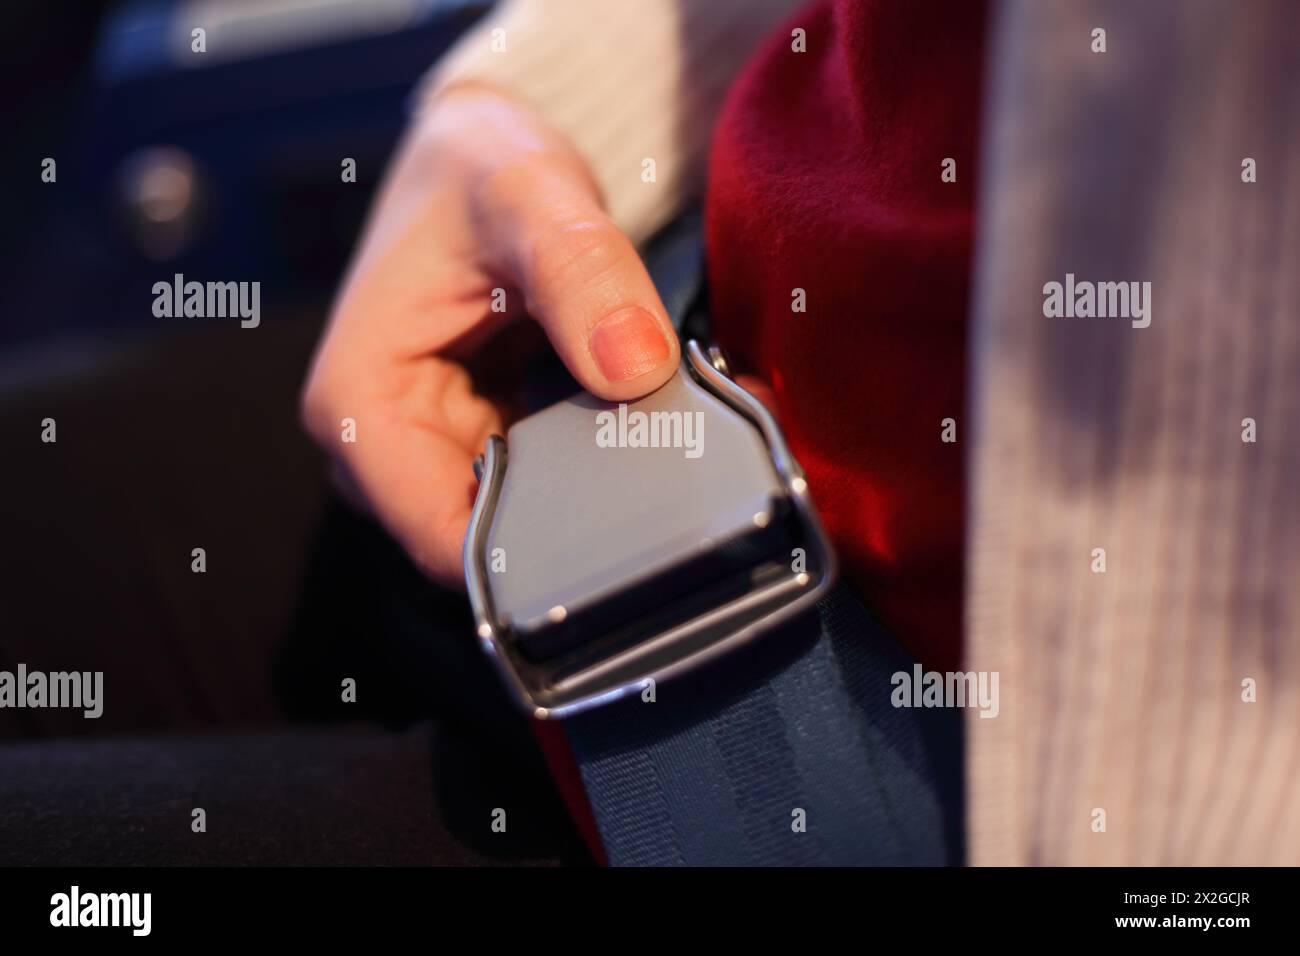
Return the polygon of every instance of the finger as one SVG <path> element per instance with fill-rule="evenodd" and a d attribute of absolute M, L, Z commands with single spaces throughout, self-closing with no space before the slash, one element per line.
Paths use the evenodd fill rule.
<path fill-rule="evenodd" d="M 472 468 L 473 456 L 467 450 L 440 433 L 418 428 L 397 428 L 378 422 L 348 455 L 348 468 L 377 517 L 426 575 L 447 586 L 463 587 L 461 551 L 477 486 Z"/>
<path fill-rule="evenodd" d="M 531 168 L 515 176 L 497 177 L 488 201 L 496 211 L 493 248 L 498 251 L 501 262 L 524 294 L 527 311 L 540 323 L 567 368 L 584 388 L 604 399 L 619 401 L 639 397 L 663 385 L 677 369 L 680 359 L 678 341 L 662 303 L 633 244 L 601 210 L 589 185 L 571 173 Z"/>
<path fill-rule="evenodd" d="M 472 466 L 474 457 L 481 452 L 488 435 L 501 430 L 500 416 L 489 402 L 468 394 L 468 386 L 453 380 L 450 386 L 415 389 L 409 402 L 398 405 L 355 397 L 346 411 L 354 423 L 351 441 L 342 441 L 336 425 L 342 412 L 331 400 L 309 409 L 307 423 L 313 435 L 338 460 L 369 509 L 426 575 L 446 586 L 463 587 L 461 549 L 478 484 Z M 454 413 L 458 429 L 431 427 L 431 421 Z M 442 392 L 453 409 L 441 409 L 435 392 Z M 425 372 L 440 379 L 436 369 Z"/>

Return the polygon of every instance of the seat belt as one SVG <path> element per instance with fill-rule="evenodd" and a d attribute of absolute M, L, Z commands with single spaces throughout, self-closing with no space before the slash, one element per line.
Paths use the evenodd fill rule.
<path fill-rule="evenodd" d="M 555 453 L 554 469 L 590 453 L 572 437 L 575 422 L 593 409 L 581 405 L 554 413 L 545 441 L 525 430 L 491 444 L 479 466 L 483 480 L 466 544 L 466 573 L 480 638 L 533 716 L 559 720 L 568 736 L 610 865 L 938 865 L 961 862 L 961 720 L 955 710 L 919 710 L 891 705 L 894 673 L 911 673 L 912 660 L 841 583 L 797 616 L 759 613 L 753 628 L 731 622 L 721 633 L 758 629 L 763 636 L 714 655 L 708 630 L 680 641 L 689 667 L 670 654 L 649 664 L 619 663 L 664 638 L 637 634 L 590 657 L 589 646 L 611 645 L 604 623 L 631 615 L 656 617 L 659 603 L 673 607 L 682 575 L 651 577 L 625 595 L 586 606 L 575 591 L 564 600 L 528 592 L 528 584 L 566 556 L 563 549 L 533 553 L 533 564 L 497 576 L 490 560 L 499 551 L 503 572 L 522 549 L 498 526 L 547 521 L 552 506 L 564 513 L 556 496 L 542 493 L 522 509 L 513 502 L 527 493 L 515 472 L 537 474 L 539 458 Z M 697 217 L 687 217 L 646 260 L 676 327 L 697 330 L 703 276 Z M 676 384 L 671 408 L 702 399 Z M 721 573 L 714 567 L 691 564 L 687 582 Z M 714 377 L 695 349 L 696 378 Z M 694 627 L 674 620 L 663 626 L 669 635 Z M 717 444 L 719 416 L 705 432 Z M 645 677 L 659 665 L 672 679 Z M 523 459 L 511 469 L 509 446 Z M 611 553 L 608 564 L 618 566 L 622 555 Z M 681 498 L 693 498 L 688 478 Z"/>
<path fill-rule="evenodd" d="M 839 585 L 809 614 L 770 635 L 755 652 L 702 673 L 658 686 L 654 704 L 636 696 L 564 721 L 610 865 L 944 865 L 962 860 L 961 720 L 953 709 L 917 710 L 891 706 L 891 674 L 911 671 L 912 660 L 862 607 L 845 585 Z"/>

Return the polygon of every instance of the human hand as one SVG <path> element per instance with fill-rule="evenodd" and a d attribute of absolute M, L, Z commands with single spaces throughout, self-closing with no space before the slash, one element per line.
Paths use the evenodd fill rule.
<path fill-rule="evenodd" d="M 333 456 L 345 491 L 376 516 L 428 576 L 446 585 L 462 584 L 461 548 L 477 485 L 471 467 L 491 433 L 502 433 L 514 413 L 511 397 L 524 358 L 541 343 L 538 326 L 580 385 L 608 401 L 628 401 L 654 390 L 669 379 L 679 364 L 679 348 L 667 314 L 634 247 L 602 210 L 597 188 L 578 154 L 528 109 L 491 89 L 463 87 L 446 91 L 415 121 L 388 174 L 315 356 L 301 399 L 303 427 Z M 355 441 L 343 441 L 343 419 L 355 421 Z"/>

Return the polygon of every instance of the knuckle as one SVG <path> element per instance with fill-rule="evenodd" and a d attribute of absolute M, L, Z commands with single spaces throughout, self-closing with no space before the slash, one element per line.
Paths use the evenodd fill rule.
<path fill-rule="evenodd" d="M 562 225 L 533 241 L 530 245 L 526 270 L 535 283 L 550 287 L 569 287 L 588 288 L 619 266 L 624 257 L 623 236 L 613 223 L 589 220 Z"/>
<path fill-rule="evenodd" d="M 471 192 L 474 201 L 484 217 L 489 219 L 512 218 L 512 212 L 538 195 L 543 194 L 544 176 L 534 157 L 524 157 L 493 165 L 479 172 Z"/>

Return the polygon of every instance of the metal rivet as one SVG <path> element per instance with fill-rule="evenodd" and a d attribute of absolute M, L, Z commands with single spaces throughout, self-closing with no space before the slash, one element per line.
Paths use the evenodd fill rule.
<path fill-rule="evenodd" d="M 707 350 L 707 356 L 712 366 L 719 372 L 729 378 L 731 377 L 730 364 L 725 352 L 717 345 L 710 345 Z"/>

